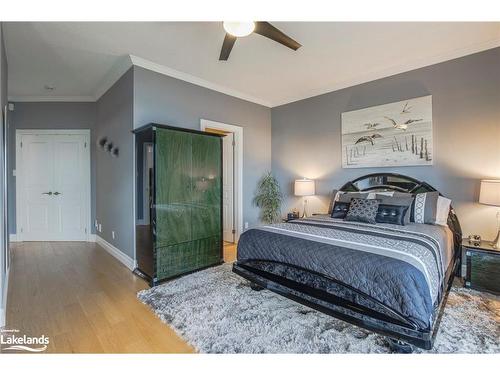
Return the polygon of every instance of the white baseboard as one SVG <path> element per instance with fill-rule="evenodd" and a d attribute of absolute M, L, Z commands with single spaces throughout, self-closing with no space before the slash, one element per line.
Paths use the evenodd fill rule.
<path fill-rule="evenodd" d="M 135 269 L 135 261 L 127 255 L 111 244 L 99 236 L 97 235 L 95 236 L 96 240 L 95 242 L 102 247 L 109 253 L 113 256 L 128 268 L 128 269 L 133 270 Z"/>
<path fill-rule="evenodd" d="M 10 234 L 9 237 L 9 242 L 23 242 L 18 240 L 17 234 Z M 96 242 L 96 235 L 94 234 L 89 234 L 88 237 L 87 242 Z M 49 240 L 52 241 L 60 241 L 58 240 Z M 68 240 L 60 240 L 63 241 L 70 241 Z M 80 240 L 76 241 L 79 242 Z"/>
<path fill-rule="evenodd" d="M 10 267 L 6 269 L 5 279 L 5 283 L 3 287 L 3 295 L 1 296 L 0 305 L 0 327 L 4 327 L 6 324 L 7 299 L 8 293 L 9 279 Z"/>

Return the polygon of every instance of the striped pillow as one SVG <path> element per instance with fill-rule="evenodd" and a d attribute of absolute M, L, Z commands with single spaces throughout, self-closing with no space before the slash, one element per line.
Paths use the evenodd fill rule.
<path fill-rule="evenodd" d="M 440 196 L 438 191 L 434 192 L 431 192 L 416 194 L 411 208 L 410 222 L 428 224 L 447 225 L 447 221 L 451 203 L 450 199 Z"/>

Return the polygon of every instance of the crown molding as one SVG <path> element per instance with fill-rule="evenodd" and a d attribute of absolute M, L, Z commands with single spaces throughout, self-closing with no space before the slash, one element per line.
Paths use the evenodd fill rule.
<path fill-rule="evenodd" d="M 171 77 L 181 80 L 231 96 L 247 101 L 255 103 L 264 106 L 269 107 L 273 106 L 269 102 L 238 91 L 203 79 L 168 67 L 130 54 L 130 58 L 134 66 L 138 66 L 146 69 L 152 71 Z"/>
<path fill-rule="evenodd" d="M 13 102 L 95 102 L 95 96 L 33 96 L 13 95 L 8 97 L 8 101 Z"/>
<path fill-rule="evenodd" d="M 104 76 L 100 85 L 94 92 L 94 101 L 99 100 L 126 72 L 133 66 L 131 56 L 127 55 L 119 58 L 117 62 L 112 66 Z"/>
<path fill-rule="evenodd" d="M 271 108 L 276 107 L 311 98 L 332 92 L 362 84 L 399 74 L 445 62 L 498 47 L 500 46 L 500 35 L 499 37 L 482 43 L 478 43 L 454 50 L 449 52 L 436 55 L 426 58 L 419 59 L 405 64 L 396 65 L 388 68 L 367 73 L 355 79 L 345 81 L 321 88 L 309 91 L 301 95 L 292 96 L 283 100 L 272 103 Z"/>

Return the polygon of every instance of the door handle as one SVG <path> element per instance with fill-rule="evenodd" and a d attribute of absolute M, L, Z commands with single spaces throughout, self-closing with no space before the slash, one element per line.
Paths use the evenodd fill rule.
<path fill-rule="evenodd" d="M 50 192 L 46 192 L 42 193 L 42 195 L 51 195 L 54 193 Z"/>
<path fill-rule="evenodd" d="M 52 193 L 57 196 L 58 195 L 62 195 L 62 193 L 55 191 L 57 192 Z"/>

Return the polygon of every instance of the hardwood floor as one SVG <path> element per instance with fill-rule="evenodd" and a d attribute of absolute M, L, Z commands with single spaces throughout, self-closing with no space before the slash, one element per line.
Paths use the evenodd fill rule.
<path fill-rule="evenodd" d="M 229 263 L 233 263 L 236 259 L 236 251 L 237 247 L 234 243 L 224 242 L 224 252 L 223 256 L 224 262 Z"/>
<path fill-rule="evenodd" d="M 26 242 L 12 244 L 12 258 L 7 306 L 7 329 L 18 329 L 21 335 L 39 336 L 43 334 L 51 339 L 46 352 L 57 353 L 190 353 L 195 351 L 168 326 L 162 323 L 147 307 L 137 300 L 136 293 L 149 286 L 95 243 L 47 242 Z M 226 262 L 234 261 L 236 254 L 236 245 L 225 246 L 224 257 Z"/>

